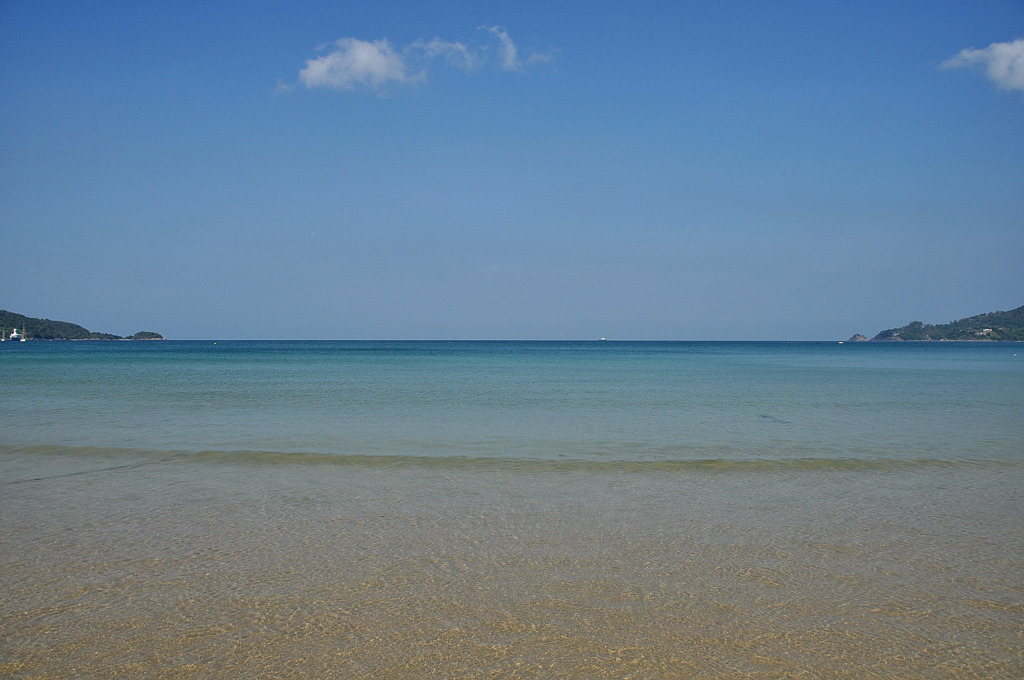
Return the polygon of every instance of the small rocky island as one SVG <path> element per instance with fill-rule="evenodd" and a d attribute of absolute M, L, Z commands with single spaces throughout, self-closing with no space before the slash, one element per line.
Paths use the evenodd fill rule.
<path fill-rule="evenodd" d="M 902 327 L 884 330 L 877 334 L 871 341 L 897 342 L 902 341 L 1024 341 L 1024 306 L 1011 310 L 982 314 L 939 325 L 925 324 L 920 321 L 914 321 Z M 849 341 L 868 341 L 865 336 L 856 333 Z"/>
<path fill-rule="evenodd" d="M 112 334 L 93 332 L 79 325 L 68 322 L 30 317 L 0 309 L 0 334 L 6 341 L 15 330 L 18 334 L 18 339 L 35 340 L 164 340 L 163 335 L 150 331 L 140 331 L 130 336 L 124 337 Z"/>

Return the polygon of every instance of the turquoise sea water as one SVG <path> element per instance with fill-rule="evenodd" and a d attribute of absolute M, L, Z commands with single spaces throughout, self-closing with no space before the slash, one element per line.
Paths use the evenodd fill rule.
<path fill-rule="evenodd" d="M 1017 343 L 330 342 L 167 342 L 29 342 L 0 348 L 0 588 L 0 675 L 15 677 L 666 677 L 1020 677 L 1024 672 L 1024 347 Z"/>
<path fill-rule="evenodd" d="M 606 462 L 780 461 L 793 459 L 863 461 L 944 460 L 1016 460 L 1020 446 L 1024 346 L 984 344 L 690 343 L 501 343 L 163 342 L 159 343 L 29 343 L 0 354 L 2 377 L 10 395 L 0 416 L 4 444 L 108 448 L 169 452 L 248 452 Z"/>

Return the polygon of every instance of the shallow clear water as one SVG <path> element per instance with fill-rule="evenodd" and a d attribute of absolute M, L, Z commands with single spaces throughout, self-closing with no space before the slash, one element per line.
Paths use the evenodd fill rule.
<path fill-rule="evenodd" d="M 636 343 L 114 343 L 27 343 L 0 353 L 0 378 L 8 391 L 0 409 L 0 675 L 15 677 L 567 677 L 1020 677 L 1024 672 L 1024 347 L 1017 344 Z"/>

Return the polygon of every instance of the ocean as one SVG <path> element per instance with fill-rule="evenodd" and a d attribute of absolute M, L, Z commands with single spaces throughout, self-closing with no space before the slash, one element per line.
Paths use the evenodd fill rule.
<path fill-rule="evenodd" d="M 1024 343 L 522 342 L 36 342 L 0 345 L 0 678 L 280 678 L 1024 678 Z"/>

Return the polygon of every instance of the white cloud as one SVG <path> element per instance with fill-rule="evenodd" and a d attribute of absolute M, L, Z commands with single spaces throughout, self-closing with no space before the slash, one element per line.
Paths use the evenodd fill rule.
<path fill-rule="evenodd" d="M 979 66 L 985 67 L 987 77 L 1001 89 L 1012 90 L 1024 90 L 1024 39 L 1019 39 L 1012 42 L 994 43 L 984 49 L 965 49 L 957 55 L 941 64 L 941 68 L 963 68 Z"/>
<path fill-rule="evenodd" d="M 308 88 L 323 87 L 342 89 L 351 89 L 357 85 L 366 85 L 378 90 L 389 82 L 408 83 L 423 78 L 420 74 L 410 75 L 402 55 L 394 51 L 387 39 L 369 42 L 351 38 L 341 38 L 336 42 L 334 51 L 306 62 L 306 67 L 300 71 L 299 78 Z"/>
<path fill-rule="evenodd" d="M 494 49 L 493 43 L 473 45 L 455 41 L 446 41 L 436 37 L 430 41 L 416 41 L 397 51 L 386 39 L 369 42 L 345 36 L 332 44 L 329 52 L 308 61 L 299 74 L 299 81 L 308 88 L 326 88 L 350 90 L 360 86 L 380 91 L 390 84 L 411 84 L 425 82 L 429 67 L 438 60 L 468 73 L 474 73 L 483 69 Z M 501 70 L 523 72 L 526 66 L 550 60 L 552 56 L 543 54 L 530 54 L 525 60 L 520 56 L 518 48 L 503 28 L 480 26 L 498 39 L 496 54 Z M 276 92 L 286 93 L 291 87 L 279 82 Z"/>

